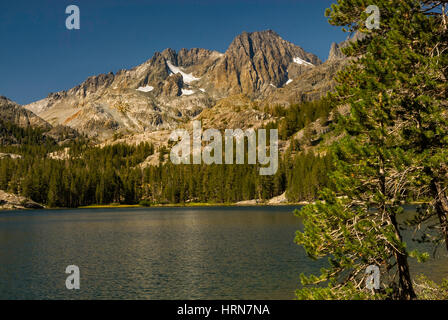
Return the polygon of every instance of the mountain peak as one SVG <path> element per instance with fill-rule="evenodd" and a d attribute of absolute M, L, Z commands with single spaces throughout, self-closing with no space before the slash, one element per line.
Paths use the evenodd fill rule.
<path fill-rule="evenodd" d="M 215 70 L 217 74 L 214 79 L 216 80 L 214 85 L 218 90 L 229 93 L 234 94 L 244 93 L 255 97 L 268 93 L 274 89 L 281 87 L 290 79 L 297 76 L 306 70 L 321 63 L 318 57 L 305 51 L 300 47 L 282 38 L 275 32 L 271 30 L 248 32 L 243 32 L 234 39 L 228 48 L 222 61 Z"/>
<path fill-rule="evenodd" d="M 343 52 L 342 53 L 342 49 L 347 47 L 348 46 L 352 43 L 363 40 L 365 36 L 365 34 L 360 33 L 362 32 L 357 31 L 351 36 L 350 36 L 344 41 L 340 43 L 332 43 L 327 61 L 329 61 L 342 60 L 347 58 Z"/>
<path fill-rule="evenodd" d="M 255 49 L 260 48 L 262 43 L 268 44 L 268 43 L 272 44 L 278 42 L 276 43 L 287 42 L 281 38 L 277 33 L 272 30 L 265 30 L 263 31 L 247 32 L 245 31 L 235 37 L 231 44 L 230 43 L 229 49 L 232 49 L 234 47 L 238 47 L 243 46 L 248 43 L 251 43 Z"/>
<path fill-rule="evenodd" d="M 281 38 L 280 35 L 273 30 L 269 29 L 265 30 L 250 32 L 244 31 L 239 35 L 237 37 L 243 36 L 254 37 L 276 37 Z"/>
<path fill-rule="evenodd" d="M 263 55 L 270 55 L 276 57 L 282 56 L 291 62 L 294 58 L 298 57 L 303 60 L 312 64 L 316 65 L 321 63 L 317 56 L 306 52 L 300 47 L 282 38 L 279 34 L 274 31 L 269 29 L 269 30 L 250 32 L 242 32 L 240 35 L 236 36 L 228 48 L 225 54 L 230 54 L 238 51 L 251 58 L 256 54 Z"/>
<path fill-rule="evenodd" d="M 233 96 L 245 95 L 248 99 L 261 100 L 271 95 L 277 90 L 290 92 L 302 84 L 298 77 L 306 74 L 322 64 L 317 56 L 284 39 L 272 29 L 262 31 L 244 32 L 234 38 L 225 53 L 198 48 L 175 50 L 169 48 L 155 53 L 152 58 L 130 70 L 123 70 L 115 74 L 108 74 L 91 77 L 79 85 L 69 90 L 50 95 L 46 98 L 25 107 L 52 124 L 64 124 L 101 140 L 106 140 L 116 133 L 141 133 L 169 129 L 196 116 L 204 110 L 214 106 L 220 100 Z M 289 84 L 294 80 L 294 85 Z"/>

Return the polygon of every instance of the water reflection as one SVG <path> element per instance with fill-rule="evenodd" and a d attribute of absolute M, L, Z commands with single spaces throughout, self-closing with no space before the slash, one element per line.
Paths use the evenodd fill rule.
<path fill-rule="evenodd" d="M 251 208 L 176 208 L 64 210 L 0 213 L 0 299 L 227 299 L 292 299 L 298 285 L 300 273 L 317 272 L 326 261 L 313 262 L 307 258 L 302 248 L 293 243 L 295 231 L 300 227 L 299 221 L 292 215 L 293 207 Z M 415 271 L 428 273 L 435 281 L 448 274 L 446 258 L 420 266 L 413 266 Z M 81 291 L 70 291 L 65 288 L 65 267 L 72 264 L 79 265 L 81 272 Z"/>

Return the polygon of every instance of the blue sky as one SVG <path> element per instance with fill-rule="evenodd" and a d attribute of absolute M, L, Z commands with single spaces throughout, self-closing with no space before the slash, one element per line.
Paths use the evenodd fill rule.
<path fill-rule="evenodd" d="M 272 29 L 285 39 L 319 56 L 322 60 L 326 59 L 332 42 L 340 42 L 348 36 L 338 28 L 329 25 L 324 15 L 325 8 L 337 0 L 207 0 L 40 0 L 16 0 L 12 1 L 0 1 L 0 94 L 23 105 L 46 97 L 49 93 L 69 89 L 85 80 L 88 76 L 131 68 L 151 58 L 154 53 L 169 47 L 175 49 L 200 47 L 224 52 L 234 37 L 244 31 L 248 32 Z M 71 4 L 79 5 L 81 16 L 81 30 L 67 30 L 65 26 L 65 8 Z"/>

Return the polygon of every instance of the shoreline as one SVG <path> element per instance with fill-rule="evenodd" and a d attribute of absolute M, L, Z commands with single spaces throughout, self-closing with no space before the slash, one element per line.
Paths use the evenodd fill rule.
<path fill-rule="evenodd" d="M 200 208 L 207 207 L 256 207 L 297 206 L 303 206 L 307 204 L 301 203 L 292 203 L 270 204 L 265 203 L 249 204 L 222 203 L 186 203 L 184 204 L 157 204 L 149 206 L 145 206 L 137 204 L 135 205 L 118 204 L 98 205 L 93 205 L 74 207 L 73 208 L 67 207 L 55 207 L 51 208 L 47 207 L 37 209 L 27 208 L 0 208 L 0 212 L 24 210 L 22 211 L 48 210 L 61 210 L 84 209 L 108 209 L 139 208 L 192 208 L 196 207 Z"/>
<path fill-rule="evenodd" d="M 92 209 L 135 208 L 173 208 L 216 207 L 265 207 L 300 206 L 304 206 L 312 203 L 310 202 L 286 203 L 274 203 L 261 202 L 257 203 L 190 203 L 156 204 L 148 206 L 137 204 L 132 205 L 130 204 L 118 204 L 96 205 L 81 206 L 72 208 L 66 207 L 60 207 L 50 208 L 46 207 L 37 209 L 31 208 L 0 208 L 0 212 L 9 211 L 24 210 L 28 211 L 41 210 L 59 210 L 82 209 Z M 421 205 L 427 202 L 423 201 L 413 201 L 408 203 L 403 204 L 403 206 L 409 205 L 413 206 Z"/>
<path fill-rule="evenodd" d="M 156 204 L 148 206 L 137 204 L 133 205 L 119 204 L 97 205 L 82 206 L 75 208 L 44 208 L 47 209 L 84 209 L 107 208 L 147 208 L 180 207 L 258 207 L 281 206 L 304 206 L 312 203 L 313 202 L 304 202 L 290 203 L 269 203 L 265 202 L 251 203 L 183 203 L 161 204 Z M 404 206 L 409 205 L 413 206 L 420 205 L 428 203 L 424 201 L 410 201 L 412 202 L 401 204 Z"/>
<path fill-rule="evenodd" d="M 187 207 L 259 207 L 282 206 L 302 206 L 308 203 L 290 203 L 270 204 L 266 203 L 248 204 L 226 203 L 186 203 L 184 204 L 156 204 L 149 206 L 145 206 L 137 204 L 138 205 L 117 205 L 113 204 L 105 205 L 97 205 L 81 206 L 73 209 L 87 209 L 110 208 L 171 208 L 182 207 L 180 208 Z M 56 209 L 71 209 L 73 208 L 53 208 Z"/>

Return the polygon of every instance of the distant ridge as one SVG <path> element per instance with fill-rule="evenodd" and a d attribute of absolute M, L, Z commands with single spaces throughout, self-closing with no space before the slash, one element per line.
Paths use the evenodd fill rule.
<path fill-rule="evenodd" d="M 317 56 L 282 38 L 272 30 L 255 32 L 244 32 L 234 38 L 225 53 L 200 48 L 183 49 L 178 52 L 170 49 L 155 53 L 151 59 L 132 69 L 89 77 L 86 81 L 69 90 L 49 94 L 47 98 L 24 106 L 52 125 L 67 125 L 101 141 L 105 141 L 116 135 L 132 135 L 169 130 L 193 119 L 204 111 L 218 105 L 222 105 L 221 100 L 232 101 L 237 106 L 247 99 L 262 105 L 269 103 L 287 104 L 291 100 L 309 100 L 319 98 L 332 88 L 330 83 L 337 68 L 321 62 Z"/>

